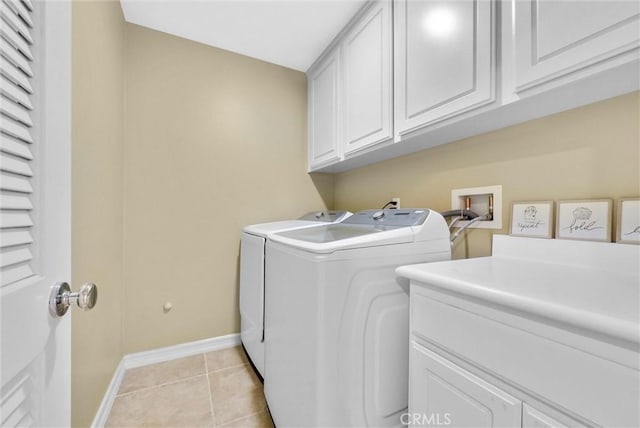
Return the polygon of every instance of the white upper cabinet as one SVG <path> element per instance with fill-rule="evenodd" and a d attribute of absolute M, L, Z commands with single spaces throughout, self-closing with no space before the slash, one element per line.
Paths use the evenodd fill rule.
<path fill-rule="evenodd" d="M 309 170 L 315 170 L 331 164 L 381 143 L 393 141 L 392 79 L 392 0 L 380 0 L 367 6 L 351 24 L 335 43 L 308 72 L 309 140 Z"/>
<path fill-rule="evenodd" d="M 307 73 L 309 83 L 309 171 L 338 172 L 473 136 L 627 93 L 640 89 L 640 0 L 371 0 L 342 31 Z"/>
<path fill-rule="evenodd" d="M 640 39 L 640 2 L 631 0 L 581 1 L 551 0 L 519 0 L 514 3 L 514 17 L 513 46 L 515 54 L 515 93 L 547 83 L 564 84 L 561 79 L 575 73 L 598 72 L 632 59 L 629 54 L 635 53 L 636 58 Z"/>
<path fill-rule="evenodd" d="M 313 169 L 340 159 L 339 137 L 340 121 L 339 113 L 340 71 L 340 52 L 337 48 L 312 70 L 308 74 L 308 110 L 309 168 Z"/>
<path fill-rule="evenodd" d="M 356 23 L 346 35 L 342 44 L 344 80 L 343 91 L 344 112 L 343 135 L 344 154 L 347 155 L 392 138 L 392 44 L 391 40 L 392 10 L 390 1 L 384 0 L 374 4 Z"/>
<path fill-rule="evenodd" d="M 434 123 L 494 101 L 495 94 L 494 2 L 490 0 L 433 1 L 417 0 L 396 0 L 394 33 L 395 49 L 395 104 L 396 112 L 395 123 L 397 135 Z"/>

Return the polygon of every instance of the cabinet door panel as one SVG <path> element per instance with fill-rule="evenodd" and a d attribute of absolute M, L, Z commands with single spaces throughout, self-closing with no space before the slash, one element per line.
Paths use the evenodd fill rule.
<path fill-rule="evenodd" d="M 344 84 L 345 120 L 344 124 L 345 146 L 344 153 L 347 154 L 388 139 L 392 136 L 391 93 L 392 79 L 391 66 L 391 4 L 389 0 L 383 0 L 376 4 L 362 18 L 346 37 L 343 45 L 344 63 Z"/>
<path fill-rule="evenodd" d="M 407 56 L 406 65 L 407 87 L 412 88 L 407 93 L 407 111 L 411 117 L 436 106 L 441 105 L 473 90 L 475 85 L 474 71 L 474 5 L 470 2 L 451 2 L 447 9 L 443 9 L 441 2 L 427 3 L 408 1 L 407 6 Z M 453 27 L 455 20 L 459 20 L 461 28 L 457 31 L 449 30 L 446 25 Z"/>
<path fill-rule="evenodd" d="M 522 404 L 519 400 L 425 348 L 413 342 L 411 354 L 409 416 L 412 420 L 408 423 L 413 426 L 425 426 L 448 425 L 459 427 L 515 427 L 521 425 L 521 408 Z"/>
<path fill-rule="evenodd" d="M 434 1 L 404 0 L 397 3 L 395 34 L 396 49 L 396 127 L 400 134 L 418 127 L 430 124 L 494 101 L 494 82 L 495 70 L 493 50 L 493 3 L 488 0 Z"/>
<path fill-rule="evenodd" d="M 635 1 L 553 1 L 530 0 L 515 2 L 515 24 L 516 90 L 521 91 L 557 78 L 637 48 L 640 37 L 640 3 Z"/>
<path fill-rule="evenodd" d="M 340 59 L 338 50 L 332 54 L 313 71 L 309 75 L 309 165 L 310 169 L 327 163 L 340 158 L 340 153 L 338 148 L 339 134 L 339 113 L 338 108 Z"/>
<path fill-rule="evenodd" d="M 565 428 L 568 426 L 564 424 L 537 410 L 526 404 L 523 404 L 522 417 L 522 428 Z"/>

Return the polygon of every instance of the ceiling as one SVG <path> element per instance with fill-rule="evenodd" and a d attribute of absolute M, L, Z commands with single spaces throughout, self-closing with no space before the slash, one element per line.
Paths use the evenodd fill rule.
<path fill-rule="evenodd" d="M 305 72 L 344 26 L 367 0 L 143 0 L 120 0 L 126 21 L 132 23 L 290 68 Z"/>

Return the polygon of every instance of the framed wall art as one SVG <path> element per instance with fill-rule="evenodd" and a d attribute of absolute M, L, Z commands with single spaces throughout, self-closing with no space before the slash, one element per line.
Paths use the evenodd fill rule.
<path fill-rule="evenodd" d="M 611 231 L 612 199 L 598 199 L 596 200 L 578 200 L 558 201 L 556 224 L 556 238 L 561 239 L 568 239 L 598 241 L 611 242 Z"/>
<path fill-rule="evenodd" d="M 553 238 L 553 201 L 520 201 L 512 203 L 511 221 L 510 234 L 513 236 L 548 238 Z"/>
<path fill-rule="evenodd" d="M 624 198 L 619 200 L 618 204 L 617 215 L 616 242 L 621 243 L 640 244 L 640 198 Z"/>

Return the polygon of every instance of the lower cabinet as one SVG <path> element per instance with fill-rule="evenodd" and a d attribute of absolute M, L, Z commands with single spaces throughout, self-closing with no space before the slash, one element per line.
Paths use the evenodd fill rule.
<path fill-rule="evenodd" d="M 562 423 L 548 415 L 526 404 L 523 404 L 522 415 L 522 428 L 564 428 L 569 425 Z"/>
<path fill-rule="evenodd" d="M 406 266 L 397 269 L 400 283 L 408 279 L 410 283 L 409 408 L 404 423 L 421 426 L 482 427 L 502 426 L 515 427 L 640 427 L 640 355 L 637 334 L 637 309 L 613 309 L 610 299 L 600 303 L 601 290 L 637 288 L 637 268 L 623 262 L 628 253 L 628 260 L 638 261 L 638 252 L 629 246 L 589 243 L 567 249 L 563 240 L 533 241 L 529 239 L 495 235 L 493 242 L 493 256 L 488 258 Z M 591 321 L 604 316 L 610 317 L 616 327 L 608 332 Z M 621 271 L 615 279 L 605 275 L 607 259 Z M 581 301 L 586 289 L 594 293 L 592 301 Z M 514 269 L 513 258 L 527 259 L 527 266 L 520 264 Z M 634 331 L 634 336 L 623 337 L 624 331 Z M 551 261 L 554 271 L 543 271 Z M 569 311 L 581 314 L 565 319 Z M 566 293 L 563 298 L 555 292 L 560 289 Z"/>
<path fill-rule="evenodd" d="M 521 425 L 522 402 L 483 380 L 429 350 L 414 342 L 412 345 L 410 377 L 409 426 L 436 426 L 469 427 L 516 427 Z"/>
<path fill-rule="evenodd" d="M 555 417 L 535 408 L 414 341 L 411 345 L 409 411 L 402 422 L 411 427 L 431 427 L 440 426 L 486 428 L 492 427 L 553 428 L 562 428 L 570 426 L 582 426 L 580 422 L 571 420 L 566 414 L 562 419 L 569 422 L 561 422 Z"/>

